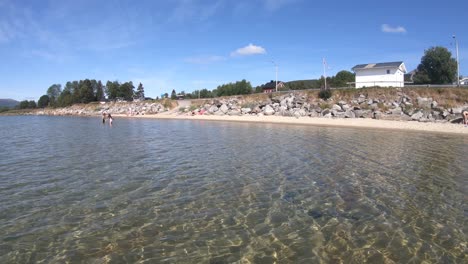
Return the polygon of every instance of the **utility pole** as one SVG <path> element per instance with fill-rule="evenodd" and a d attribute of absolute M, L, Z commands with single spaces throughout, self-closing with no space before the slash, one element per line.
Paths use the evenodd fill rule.
<path fill-rule="evenodd" d="M 459 55 L 458 46 L 458 42 L 455 35 L 453 35 L 453 39 L 455 40 L 456 51 L 457 67 L 457 86 L 460 86 L 460 81 L 459 64 Z"/>
<path fill-rule="evenodd" d="M 327 79 L 326 74 L 326 61 L 324 57 L 323 59 L 323 63 L 324 77 L 324 81 L 325 89 L 327 89 L 327 86 L 326 77 Z"/>
<path fill-rule="evenodd" d="M 272 62 L 275 66 L 276 79 L 275 80 L 275 89 L 277 93 L 278 91 L 278 86 L 277 88 L 278 84 L 278 66 L 273 60 Z"/>

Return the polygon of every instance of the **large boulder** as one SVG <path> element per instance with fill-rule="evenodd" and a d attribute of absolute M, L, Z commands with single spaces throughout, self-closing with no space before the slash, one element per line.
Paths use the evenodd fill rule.
<path fill-rule="evenodd" d="M 266 105 L 263 110 L 263 113 L 266 115 L 271 115 L 275 114 L 275 111 L 272 106 L 268 105 Z"/>
<path fill-rule="evenodd" d="M 321 112 L 321 115 L 325 117 L 325 116 L 330 115 L 331 118 L 331 113 L 330 109 L 326 108 L 327 109 L 323 109 Z"/>
<path fill-rule="evenodd" d="M 336 104 L 335 103 L 332 107 L 332 110 L 339 111 L 337 112 L 342 112 L 343 110 L 340 105 Z"/>
<path fill-rule="evenodd" d="M 411 115 L 411 119 L 414 120 L 418 121 L 424 117 L 424 113 L 421 111 L 417 111 L 417 112 Z"/>
<path fill-rule="evenodd" d="M 212 105 L 208 108 L 208 112 L 212 114 L 218 111 L 219 110 L 217 106 L 216 105 Z"/>
<path fill-rule="evenodd" d="M 401 115 L 402 113 L 402 109 L 401 107 L 397 107 L 393 109 L 392 108 L 389 112 L 391 113 L 389 114 L 396 115 Z"/>
<path fill-rule="evenodd" d="M 346 118 L 356 118 L 356 115 L 354 111 L 350 109 L 347 109 L 344 116 Z"/>
<path fill-rule="evenodd" d="M 241 108 L 241 113 L 244 114 L 250 114 L 252 111 L 252 109 L 250 108 Z"/>
<path fill-rule="evenodd" d="M 220 111 L 224 114 L 226 114 L 227 113 L 229 109 L 227 105 L 226 104 L 222 104 L 220 108 L 219 107 L 219 111 Z"/>
<path fill-rule="evenodd" d="M 421 108 L 430 109 L 432 104 L 432 98 L 428 98 L 418 97 L 416 101 L 417 101 L 417 103 Z"/>
<path fill-rule="evenodd" d="M 228 115 L 233 116 L 240 116 L 242 114 L 240 110 L 236 109 L 232 109 L 228 111 Z"/>

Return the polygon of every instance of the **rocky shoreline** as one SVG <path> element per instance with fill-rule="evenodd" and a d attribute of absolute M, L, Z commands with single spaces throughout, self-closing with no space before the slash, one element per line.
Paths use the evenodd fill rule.
<path fill-rule="evenodd" d="M 462 110 L 468 110 L 468 102 L 449 107 L 441 104 L 431 97 L 411 96 L 402 91 L 397 90 L 393 95 L 383 94 L 376 96 L 372 96 L 357 92 L 350 98 L 335 96 L 327 100 L 321 99 L 307 92 L 293 92 L 276 95 L 272 94 L 262 94 L 255 96 L 235 96 L 211 99 L 176 101 L 169 100 L 130 102 L 113 102 L 86 104 L 79 104 L 64 108 L 49 108 L 33 111 L 27 114 L 40 115 L 52 115 L 65 116 L 69 115 L 88 116 L 97 116 L 105 112 L 115 115 L 141 116 L 148 115 L 183 115 L 245 116 L 272 116 L 293 117 L 297 118 L 306 117 L 341 119 L 369 119 L 424 122 L 441 123 L 462 123 Z"/>
<path fill-rule="evenodd" d="M 180 111 L 192 114 L 240 116 L 246 115 L 269 116 L 304 117 L 341 118 L 364 118 L 388 120 L 430 122 L 445 123 L 443 122 L 458 123 L 462 123 L 462 110 L 468 110 L 468 103 L 455 107 L 445 108 L 432 98 L 422 97 L 412 98 L 402 92 L 398 92 L 397 97 L 393 99 L 379 98 L 372 98 L 363 94 L 358 94 L 357 97 L 349 101 L 341 100 L 336 101 L 313 98 L 308 98 L 306 94 L 301 94 L 289 93 L 284 95 L 272 97 L 262 101 L 255 101 L 247 102 L 240 97 L 235 97 L 223 99 L 214 99 L 210 101 L 206 101 L 191 111 L 186 108 Z"/>

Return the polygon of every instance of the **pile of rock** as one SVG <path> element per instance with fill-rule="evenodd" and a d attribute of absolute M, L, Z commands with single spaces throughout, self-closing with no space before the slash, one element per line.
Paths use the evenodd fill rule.
<path fill-rule="evenodd" d="M 160 103 L 152 102 L 108 102 L 98 105 L 94 104 L 82 105 L 75 105 L 68 107 L 63 108 L 47 109 L 41 110 L 35 113 L 41 115 L 56 115 L 61 116 L 72 115 L 76 115 L 93 116 L 100 115 L 104 112 L 115 114 L 138 115 L 155 114 L 169 110 Z"/>
<path fill-rule="evenodd" d="M 347 101 L 341 100 L 336 102 L 331 99 L 327 100 L 315 98 L 308 98 L 306 94 L 294 93 L 269 98 L 263 101 L 258 101 L 246 103 L 241 97 L 236 97 L 224 99 L 215 99 L 202 105 L 196 106 L 195 112 L 203 110 L 204 114 L 213 115 L 241 115 L 290 116 L 298 118 L 303 116 L 330 118 L 368 118 L 392 120 L 413 120 L 423 122 L 460 122 L 462 110 L 468 108 L 468 104 L 455 108 L 443 108 L 436 101 L 431 98 L 426 98 L 418 97 L 414 99 L 399 91 L 397 95 L 394 99 L 378 98 L 370 98 L 363 94 L 359 94 L 354 99 Z"/>

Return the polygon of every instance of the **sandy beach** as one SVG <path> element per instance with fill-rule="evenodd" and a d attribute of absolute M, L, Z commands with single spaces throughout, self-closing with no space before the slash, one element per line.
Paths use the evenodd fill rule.
<path fill-rule="evenodd" d="M 356 118 L 352 119 L 324 118 L 300 117 L 301 118 L 278 116 L 227 116 L 205 115 L 193 115 L 170 113 L 162 113 L 154 115 L 138 115 L 134 116 L 120 115 L 115 115 L 121 118 L 143 118 L 166 119 L 193 120 L 219 121 L 232 122 L 274 123 L 280 124 L 301 125 L 326 126 L 341 127 L 366 128 L 375 129 L 386 129 L 425 132 L 430 132 L 468 135 L 468 128 L 461 124 L 442 123 L 407 121 L 397 121 Z"/>

